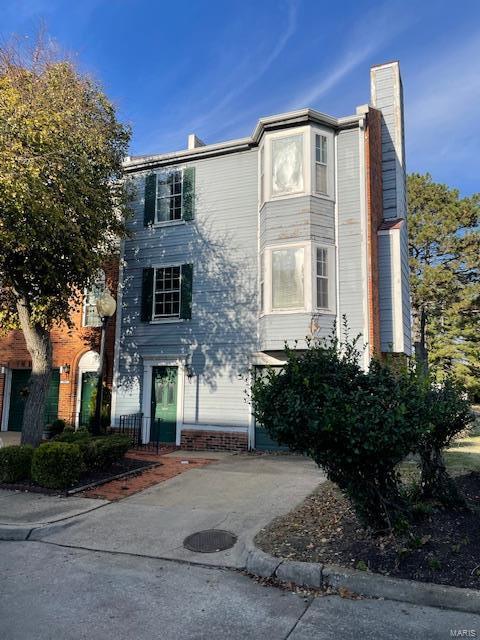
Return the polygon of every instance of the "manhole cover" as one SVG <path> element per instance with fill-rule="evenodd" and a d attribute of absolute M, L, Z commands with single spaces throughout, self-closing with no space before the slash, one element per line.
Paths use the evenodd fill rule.
<path fill-rule="evenodd" d="M 211 529 L 211 530 L 206 530 L 194 533 L 186 538 L 183 543 L 184 547 L 192 551 L 203 553 L 211 553 L 228 549 L 234 546 L 238 537 L 227 531 Z"/>

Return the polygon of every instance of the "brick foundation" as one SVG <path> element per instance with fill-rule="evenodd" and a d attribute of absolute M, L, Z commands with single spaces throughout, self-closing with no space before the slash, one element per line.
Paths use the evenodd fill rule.
<path fill-rule="evenodd" d="M 191 450 L 214 450 L 237 451 L 247 451 L 248 447 L 248 434 L 246 433 L 223 431 L 212 431 L 188 430 L 182 430 L 181 437 L 181 448 Z"/>

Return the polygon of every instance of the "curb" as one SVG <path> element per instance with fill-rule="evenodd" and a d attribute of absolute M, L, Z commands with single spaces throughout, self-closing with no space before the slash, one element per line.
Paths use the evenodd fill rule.
<path fill-rule="evenodd" d="M 28 526 L 16 525 L 10 525 L 4 524 L 0 526 L 0 541 L 23 541 L 27 540 L 35 525 Z"/>
<path fill-rule="evenodd" d="M 73 519 L 67 519 L 56 522 L 40 524 L 36 523 L 21 525 L 0 525 L 0 541 L 40 541 L 44 536 L 57 532 L 74 524 Z"/>
<path fill-rule="evenodd" d="M 274 578 L 308 588 L 342 587 L 365 596 L 410 603 L 420 606 L 426 606 L 456 610 L 469 613 L 480 613 L 480 590 L 469 589 L 430 583 L 424 583 L 401 578 L 394 578 L 334 565 L 323 565 L 315 563 L 292 561 L 274 557 L 255 547 L 248 550 L 246 565 L 247 572 L 265 578 Z"/>

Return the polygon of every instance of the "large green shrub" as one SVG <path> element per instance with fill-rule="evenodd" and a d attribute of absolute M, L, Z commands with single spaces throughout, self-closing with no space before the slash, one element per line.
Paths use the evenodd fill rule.
<path fill-rule="evenodd" d="M 378 530 L 392 527 L 408 513 L 408 505 L 401 491 L 396 467 L 415 446 L 421 434 L 421 427 L 416 420 L 410 420 L 409 407 L 417 387 L 412 375 L 407 371 L 395 373 L 388 367 L 373 360 L 367 373 L 360 367 L 360 355 L 354 342 L 341 345 L 332 337 L 329 342 L 309 341 L 305 351 L 286 349 L 286 363 L 280 373 L 271 370 L 255 380 L 251 391 L 253 410 L 257 421 L 265 427 L 270 436 L 293 450 L 306 453 L 316 461 L 351 500 L 359 517 L 364 524 Z"/>
<path fill-rule="evenodd" d="M 30 445 L 21 445 L 19 446 L 9 446 L 0 448 L 0 482 L 5 483 L 14 483 L 22 480 L 26 480 L 30 479 L 31 471 L 32 458 L 34 450 Z"/>
<path fill-rule="evenodd" d="M 447 506 L 464 506 L 464 500 L 458 491 L 457 487 L 447 472 L 442 451 L 448 447 L 456 436 L 470 427 L 474 421 L 474 416 L 469 404 L 464 388 L 452 378 L 446 378 L 442 384 L 432 384 L 428 382 L 428 392 L 426 398 L 426 414 L 427 425 L 418 447 L 421 463 L 421 483 L 422 499 L 427 500 L 436 500 Z"/>
<path fill-rule="evenodd" d="M 80 430 L 76 431 L 65 431 L 55 439 L 58 442 L 76 443 L 79 447 L 87 470 L 103 470 L 122 459 L 131 447 L 132 443 L 130 437 L 121 434 L 115 435 L 102 436 L 93 438 L 87 430 Z"/>
<path fill-rule="evenodd" d="M 109 435 L 92 439 L 85 451 L 84 456 L 85 463 L 88 469 L 104 470 L 122 459 L 131 447 L 132 443 L 130 437 L 123 435 Z"/>
<path fill-rule="evenodd" d="M 40 445 L 34 452 L 32 463 L 32 478 L 35 482 L 44 487 L 56 489 L 63 489 L 70 486 L 79 480 L 80 475 L 84 468 L 83 458 L 78 444 L 71 444 L 63 442 L 51 442 Z"/>

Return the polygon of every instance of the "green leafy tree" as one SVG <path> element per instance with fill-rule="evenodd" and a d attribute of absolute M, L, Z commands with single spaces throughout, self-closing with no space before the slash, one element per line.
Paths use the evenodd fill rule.
<path fill-rule="evenodd" d="M 127 152 L 130 130 L 118 121 L 115 109 L 96 82 L 80 73 L 71 62 L 51 54 L 49 48 L 40 41 L 33 52 L 26 52 L 16 45 L 0 48 L 0 325 L 6 330 L 20 326 L 31 356 L 32 368 L 22 430 L 22 442 L 37 445 L 41 439 L 43 410 L 51 376 L 52 354 L 50 331 L 55 323 L 68 322 L 72 303 L 79 302 L 81 292 L 90 285 L 105 259 L 116 251 L 118 240 L 125 232 L 124 220 L 127 198 L 126 189 L 122 182 L 122 161 Z"/>
<path fill-rule="evenodd" d="M 413 331 L 416 359 L 422 369 L 427 370 L 430 363 L 435 374 L 440 380 L 452 373 L 462 381 L 473 395 L 479 391 L 480 356 L 480 194 L 461 198 L 458 190 L 434 182 L 429 174 L 410 174 L 408 179 L 410 275 L 413 319 Z"/>

